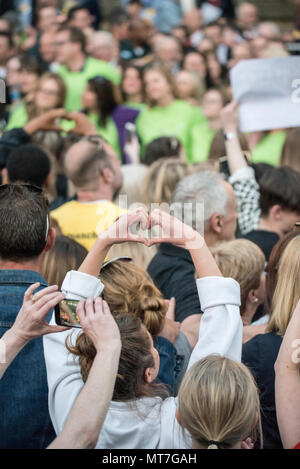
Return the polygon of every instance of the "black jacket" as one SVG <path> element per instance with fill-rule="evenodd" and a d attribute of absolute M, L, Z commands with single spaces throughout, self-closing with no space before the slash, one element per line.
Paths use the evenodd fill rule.
<path fill-rule="evenodd" d="M 148 267 L 148 271 L 154 282 L 166 299 L 170 299 L 171 297 L 175 297 L 176 303 L 175 320 L 181 322 L 187 317 L 193 314 L 201 314 L 201 310 L 196 283 L 195 268 L 190 253 L 186 250 L 168 243 L 164 243 L 159 246 L 158 252 L 154 257 Z"/>
<path fill-rule="evenodd" d="M 282 341 L 282 338 L 274 332 L 257 335 L 243 346 L 242 355 L 242 362 L 248 366 L 254 377 L 258 386 L 260 395 L 263 438 L 263 445 L 264 449 L 282 449 L 282 445 L 276 417 L 275 392 L 275 376 L 274 365 L 276 361 Z"/>

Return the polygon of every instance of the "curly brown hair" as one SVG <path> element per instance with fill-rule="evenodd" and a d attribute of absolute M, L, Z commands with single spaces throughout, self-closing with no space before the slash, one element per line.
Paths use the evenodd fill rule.
<path fill-rule="evenodd" d="M 102 283 L 104 284 L 103 297 L 108 304 L 113 315 L 124 314 L 129 314 L 141 319 L 142 323 L 144 324 L 151 335 L 157 335 L 163 327 L 167 310 L 167 305 L 162 295 L 155 285 L 147 272 L 143 269 L 132 263 L 116 261 L 109 264 L 102 269 L 100 275 Z"/>

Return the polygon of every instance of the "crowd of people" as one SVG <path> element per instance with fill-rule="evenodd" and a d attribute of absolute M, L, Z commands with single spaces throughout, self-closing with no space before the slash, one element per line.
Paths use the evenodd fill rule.
<path fill-rule="evenodd" d="M 229 71 L 240 61 L 290 56 L 289 46 L 300 38 L 300 23 L 284 25 L 261 20 L 257 6 L 253 2 L 235 1 L 126 0 L 113 2 L 53 0 L 17 1 L 0 4 L 0 77 L 6 83 L 6 103 L 0 104 L 0 409 L 0 447 L 5 449 L 80 448 L 117 449 L 276 449 L 300 447 L 300 346 L 300 127 L 244 133 L 239 130 L 238 103 L 233 100 Z M 63 304 L 75 305 L 75 312 L 61 314 Z"/>

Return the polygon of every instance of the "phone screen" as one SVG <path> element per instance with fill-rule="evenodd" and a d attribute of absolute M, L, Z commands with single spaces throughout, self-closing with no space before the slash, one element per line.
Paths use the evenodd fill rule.
<path fill-rule="evenodd" d="M 81 328 L 80 321 L 78 316 L 76 312 L 77 305 L 79 301 L 75 300 L 65 299 L 60 302 L 55 308 L 55 318 L 57 325 Z"/>

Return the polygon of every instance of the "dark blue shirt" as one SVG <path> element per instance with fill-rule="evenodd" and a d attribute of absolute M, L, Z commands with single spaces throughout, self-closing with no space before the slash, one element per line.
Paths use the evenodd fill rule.
<path fill-rule="evenodd" d="M 0 449 L 19 448 L 42 449 L 48 446 L 56 436 L 50 418 L 48 408 L 48 389 L 42 337 L 30 341 L 21 351 L 7 369 L 0 382 Z M 22 305 L 25 291 L 33 283 L 40 282 L 42 288 L 47 286 L 46 282 L 37 272 L 26 270 L 0 270 L 0 338 L 12 326 Z M 52 311 L 47 315 L 47 321 L 51 319 Z"/>

